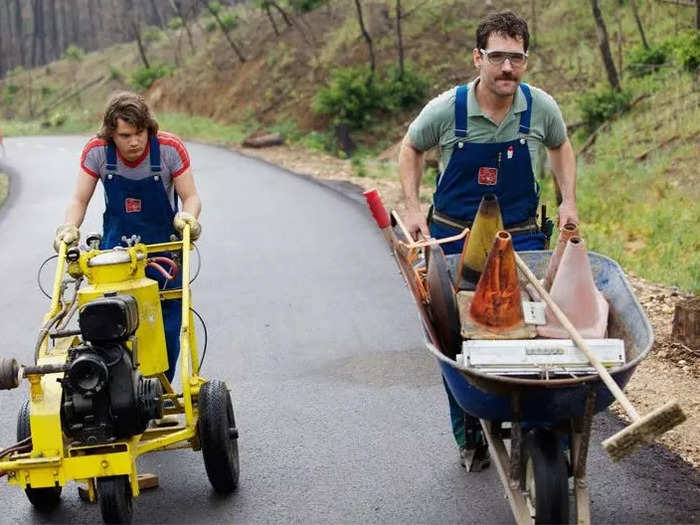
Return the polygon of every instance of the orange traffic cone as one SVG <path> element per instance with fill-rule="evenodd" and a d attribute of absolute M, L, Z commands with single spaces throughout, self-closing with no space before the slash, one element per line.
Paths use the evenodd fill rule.
<path fill-rule="evenodd" d="M 550 259 L 543 283 L 543 287 L 548 291 L 550 290 L 563 253 L 569 239 L 579 235 L 578 225 L 574 223 L 566 223 L 560 230 L 557 244 L 550 258 Z"/>
<path fill-rule="evenodd" d="M 504 229 L 498 200 L 495 194 L 485 194 L 482 199 L 471 229 L 468 240 L 464 244 L 459 263 L 459 271 L 457 277 L 457 289 L 473 289 L 474 283 L 477 283 L 483 270 L 486 259 L 492 247 L 496 233 Z"/>
<path fill-rule="evenodd" d="M 468 292 L 460 292 L 464 302 L 460 309 L 462 316 L 462 334 L 465 338 L 488 339 L 518 339 L 535 337 L 536 333 L 534 327 L 525 324 L 522 309 L 520 285 L 518 278 L 511 235 L 505 231 L 499 231 L 495 237 L 482 274 L 474 293 Z"/>
<path fill-rule="evenodd" d="M 572 237 L 568 241 L 552 284 L 550 294 L 553 300 L 560 308 L 574 326 L 584 338 L 604 338 L 606 333 L 609 305 L 595 285 L 584 241 L 579 237 Z M 570 338 L 569 332 L 558 321 L 548 306 L 545 311 L 547 324 L 536 327 L 538 334 L 549 338 L 566 339 Z"/>

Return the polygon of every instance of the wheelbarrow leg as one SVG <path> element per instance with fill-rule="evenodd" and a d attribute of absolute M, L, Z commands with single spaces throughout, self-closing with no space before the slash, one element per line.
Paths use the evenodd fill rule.
<path fill-rule="evenodd" d="M 501 482 L 506 491 L 506 495 L 516 522 L 519 525 L 533 524 L 534 522 L 529 508 L 520 486 L 520 480 L 511 478 L 514 469 L 512 463 L 512 458 L 507 451 L 500 430 L 490 421 L 482 419 L 480 421 L 486 438 L 488 442 L 492 460 L 496 466 Z M 515 448 L 519 449 L 521 443 L 516 443 L 511 439 L 511 451 Z M 513 427 L 521 425 L 518 422 L 513 422 Z"/>
<path fill-rule="evenodd" d="M 570 449 L 574 484 L 574 494 L 576 509 L 577 521 L 578 525 L 587 525 L 591 523 L 590 506 L 590 496 L 586 470 L 588 449 L 596 396 L 595 392 L 591 389 L 588 394 L 583 417 L 572 420 L 571 445 Z"/>

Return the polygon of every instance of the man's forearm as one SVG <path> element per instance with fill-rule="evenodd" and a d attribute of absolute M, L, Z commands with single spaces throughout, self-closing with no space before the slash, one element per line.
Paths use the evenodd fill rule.
<path fill-rule="evenodd" d="M 399 153 L 399 175 L 404 195 L 406 208 L 410 211 L 416 212 L 420 211 L 419 188 L 423 170 L 423 153 L 415 149 L 410 143 L 407 138 L 404 138 Z"/>
<path fill-rule="evenodd" d="M 182 210 L 191 214 L 196 218 L 198 218 L 201 210 L 201 201 L 198 195 L 195 194 L 188 197 L 184 200 L 183 199 Z"/>
<path fill-rule="evenodd" d="M 87 207 L 87 203 L 85 203 L 77 199 L 72 199 L 69 203 L 66 211 L 64 223 L 71 224 L 79 228 L 81 226 L 84 219 Z"/>
<path fill-rule="evenodd" d="M 570 143 L 567 139 L 559 148 L 549 150 L 550 155 L 551 167 L 561 194 L 563 202 L 571 203 L 575 203 L 575 190 L 576 164 L 574 152 Z"/>

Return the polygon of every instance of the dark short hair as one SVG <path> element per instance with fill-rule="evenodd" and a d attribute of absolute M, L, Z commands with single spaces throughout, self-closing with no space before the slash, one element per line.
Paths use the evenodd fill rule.
<path fill-rule="evenodd" d="M 114 134 L 117 128 L 117 119 L 121 119 L 133 126 L 139 131 L 146 129 L 150 138 L 157 134 L 159 128 L 158 124 L 142 96 L 135 93 L 125 91 L 113 95 L 106 107 L 102 126 L 97 136 L 102 139 L 108 141 L 112 140 Z"/>
<path fill-rule="evenodd" d="M 478 27 L 476 33 L 476 49 L 486 49 L 489 36 L 494 33 L 517 39 L 522 39 L 524 47 L 524 51 L 527 52 L 529 45 L 529 34 L 527 22 L 511 10 L 489 14 L 481 23 Z"/>

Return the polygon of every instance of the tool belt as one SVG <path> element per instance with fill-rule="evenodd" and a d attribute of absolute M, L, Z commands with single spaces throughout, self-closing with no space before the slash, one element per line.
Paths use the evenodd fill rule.
<path fill-rule="evenodd" d="M 472 227 L 473 221 L 465 221 L 453 218 L 435 210 L 431 207 L 428 217 L 428 223 L 432 222 L 458 230 Z M 536 217 L 532 217 L 519 223 L 508 225 L 504 228 L 512 235 L 527 233 L 535 233 L 540 231 Z"/>

